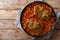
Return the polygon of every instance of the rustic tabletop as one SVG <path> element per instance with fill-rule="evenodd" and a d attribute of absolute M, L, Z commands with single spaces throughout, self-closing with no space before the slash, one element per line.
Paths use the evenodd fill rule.
<path fill-rule="evenodd" d="M 31 2 L 33 0 L 0 0 L 0 40 L 33 40 L 26 35 L 19 29 L 15 23 L 16 19 L 18 18 L 17 14 L 20 9 L 24 7 L 27 3 Z M 60 40 L 60 19 L 57 23 L 57 24 L 49 40 Z M 60 0 L 43 0 L 46 2 L 52 6 L 52 7 L 58 11 L 60 11 Z"/>

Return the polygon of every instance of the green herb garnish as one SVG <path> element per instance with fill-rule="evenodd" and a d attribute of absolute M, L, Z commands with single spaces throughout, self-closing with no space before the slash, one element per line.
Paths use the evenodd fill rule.
<path fill-rule="evenodd" d="M 49 13 L 47 11 L 46 15 L 47 19 L 49 17 Z"/>
<path fill-rule="evenodd" d="M 32 25 L 33 23 L 32 19 L 31 21 L 30 19 L 29 24 Z"/>
<path fill-rule="evenodd" d="M 30 30 L 35 30 L 35 28 L 31 27 L 30 26 Z"/>
<path fill-rule="evenodd" d="M 39 30 L 41 25 L 40 24 L 38 21 L 36 28 L 37 29 Z"/>
<path fill-rule="evenodd" d="M 39 7 L 37 7 L 36 10 L 36 12 L 40 11 Z"/>
<path fill-rule="evenodd" d="M 34 27 L 36 28 L 30 27 L 30 30 L 40 30 L 40 23 L 38 21 L 37 26 Z"/>
<path fill-rule="evenodd" d="M 43 13 L 45 9 L 40 10 L 42 11 L 37 15 L 37 17 L 42 18 L 44 18 Z"/>

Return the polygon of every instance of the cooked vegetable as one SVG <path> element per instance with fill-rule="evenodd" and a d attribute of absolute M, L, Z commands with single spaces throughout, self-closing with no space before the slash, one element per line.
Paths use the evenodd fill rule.
<path fill-rule="evenodd" d="M 48 12 L 47 11 L 46 16 L 48 18 L 50 16 Z"/>
<path fill-rule="evenodd" d="M 41 12 L 41 14 L 40 12 L 37 16 L 40 18 L 44 18 L 43 14 L 44 10 L 44 8 Z"/>
<path fill-rule="evenodd" d="M 34 29 L 39 30 L 40 30 L 40 26 L 41 26 L 39 22 L 38 21 L 36 28 Z"/>
<path fill-rule="evenodd" d="M 40 12 L 37 16 L 40 18 L 44 18 L 46 15 L 46 18 L 49 18 L 50 14 L 47 12 L 45 16 L 43 16 L 44 9 L 43 11 L 42 9 L 41 14 Z"/>
<path fill-rule="evenodd" d="M 36 10 L 36 12 L 40 11 L 39 7 L 37 7 Z"/>
<path fill-rule="evenodd" d="M 38 22 L 36 27 L 35 25 L 35 28 L 32 26 L 31 25 L 30 30 L 40 30 L 40 23 Z"/>
<path fill-rule="evenodd" d="M 33 23 L 32 19 L 31 21 L 30 19 L 29 24 L 32 25 Z"/>

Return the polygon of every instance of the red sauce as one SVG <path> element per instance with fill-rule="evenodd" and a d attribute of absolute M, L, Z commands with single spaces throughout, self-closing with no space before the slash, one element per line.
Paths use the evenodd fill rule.
<path fill-rule="evenodd" d="M 41 36 L 47 34 L 51 29 L 53 25 L 55 19 L 54 14 L 52 11 L 51 7 L 48 6 L 44 4 L 40 3 L 32 3 L 31 5 L 27 6 L 22 16 L 22 23 L 24 30 L 28 33 L 33 36 Z"/>

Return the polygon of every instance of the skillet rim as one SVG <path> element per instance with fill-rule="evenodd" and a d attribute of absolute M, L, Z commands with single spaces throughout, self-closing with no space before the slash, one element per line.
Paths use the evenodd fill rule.
<path fill-rule="evenodd" d="M 41 36 L 33 36 L 26 31 L 23 27 L 22 22 L 22 16 L 24 12 L 24 11 L 26 8 L 27 7 L 33 3 L 40 3 L 44 4 L 48 6 L 52 9 L 52 13 L 53 12 L 55 17 L 55 21 L 53 22 L 56 22 L 57 18 L 57 16 L 52 6 L 45 2 L 39 1 L 35 1 L 33 2 L 32 2 L 25 6 L 21 13 L 20 18 L 20 22 L 21 26 L 24 31 L 25 32 L 29 35 L 33 37 L 42 37 L 48 34 L 48 33 L 45 34 Z M 53 25 L 53 27 L 54 27 L 54 26 Z M 52 28 L 51 29 L 52 31 Z"/>

